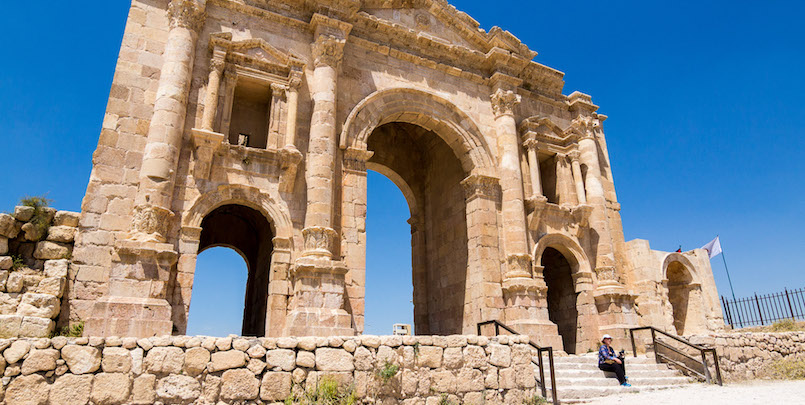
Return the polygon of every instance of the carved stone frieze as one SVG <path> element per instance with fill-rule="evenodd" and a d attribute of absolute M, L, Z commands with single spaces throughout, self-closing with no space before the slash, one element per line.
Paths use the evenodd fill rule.
<path fill-rule="evenodd" d="M 371 151 L 353 148 L 348 148 L 344 151 L 343 164 L 344 169 L 349 170 L 362 172 L 366 172 L 366 163 L 371 157 L 375 153 Z"/>
<path fill-rule="evenodd" d="M 129 239 L 144 242 L 157 242 L 162 243 L 166 241 L 166 237 L 168 226 L 174 215 L 172 211 L 161 207 L 150 204 L 143 204 L 135 207 L 133 212 L 132 225 L 132 232 Z"/>
<path fill-rule="evenodd" d="M 326 257 L 328 258 L 332 256 L 332 246 L 337 236 L 337 232 L 333 229 L 328 227 L 314 226 L 310 227 L 304 228 L 302 232 L 304 240 L 304 249 L 303 256 L 315 256 Z"/>
<path fill-rule="evenodd" d="M 168 6 L 168 11 L 170 22 L 170 29 L 180 27 L 189 29 L 195 32 L 199 31 L 203 25 L 206 17 L 205 7 L 205 3 L 197 0 L 171 0 Z"/>
<path fill-rule="evenodd" d="M 494 200 L 499 200 L 501 196 L 501 191 L 499 181 L 497 178 L 479 174 L 473 174 L 464 179 L 461 183 L 465 191 L 465 198 L 468 200 L 472 199 L 476 197 L 481 197 Z"/>
<path fill-rule="evenodd" d="M 527 254 L 512 254 L 507 257 L 507 262 L 508 268 L 505 276 L 507 279 L 523 277 L 530 278 L 532 277 L 531 270 L 531 255 Z"/>

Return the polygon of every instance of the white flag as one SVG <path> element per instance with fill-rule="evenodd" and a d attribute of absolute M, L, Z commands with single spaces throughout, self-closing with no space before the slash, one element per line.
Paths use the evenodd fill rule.
<path fill-rule="evenodd" d="M 717 237 L 708 243 L 703 246 L 702 245 L 702 249 L 706 250 L 708 254 L 710 259 L 711 259 L 718 255 L 722 253 L 722 249 L 718 235 Z"/>

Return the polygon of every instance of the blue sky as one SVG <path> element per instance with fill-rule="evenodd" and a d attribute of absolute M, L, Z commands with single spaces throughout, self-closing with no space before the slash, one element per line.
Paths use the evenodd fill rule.
<path fill-rule="evenodd" d="M 695 249 L 720 233 L 737 296 L 805 286 L 805 267 L 799 254 L 805 243 L 805 180 L 805 102 L 805 25 L 801 21 L 805 6 L 802 2 L 699 1 L 695 2 L 595 1 L 564 2 L 497 0 L 490 10 L 488 1 L 454 0 L 452 4 L 476 18 L 486 30 L 496 24 L 513 33 L 540 54 L 535 60 L 566 73 L 565 95 L 577 90 L 590 94 L 608 118 L 605 127 L 627 240 L 648 238 L 656 250 Z M 10 210 L 21 196 L 47 193 L 57 208 L 78 210 L 88 180 L 92 154 L 98 137 L 128 9 L 127 1 L 93 1 L 79 7 L 69 2 L 10 2 L 0 16 L 5 58 L 0 66 L 0 130 L 3 145 L 0 163 L 0 210 Z M 367 333 L 388 333 L 392 322 L 411 322 L 410 235 L 405 221 L 409 213 L 401 193 L 381 175 L 369 174 Z M 246 268 L 237 256 L 219 248 L 201 254 L 189 332 L 225 334 L 239 332 Z M 720 257 L 712 261 L 720 293 L 729 294 Z M 228 275 L 220 286 L 204 286 L 223 272 Z"/>

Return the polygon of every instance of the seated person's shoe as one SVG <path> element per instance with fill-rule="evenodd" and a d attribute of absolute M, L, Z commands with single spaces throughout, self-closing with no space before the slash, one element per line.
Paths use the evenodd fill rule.
<path fill-rule="evenodd" d="M 632 387 L 630 386 L 632 385 L 627 382 L 623 382 L 625 383 L 621 384 L 621 386 L 626 387 Z"/>

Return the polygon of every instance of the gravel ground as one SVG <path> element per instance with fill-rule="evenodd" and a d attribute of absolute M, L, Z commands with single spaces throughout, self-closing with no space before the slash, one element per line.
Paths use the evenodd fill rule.
<path fill-rule="evenodd" d="M 612 404 L 627 405 L 715 405 L 723 404 L 736 405 L 776 405 L 805 405 L 805 381 L 755 381 L 740 383 L 726 384 L 722 387 L 715 385 L 695 384 L 684 387 L 672 389 L 610 396 L 601 398 L 587 404 L 591 405 L 608 405 Z"/>

